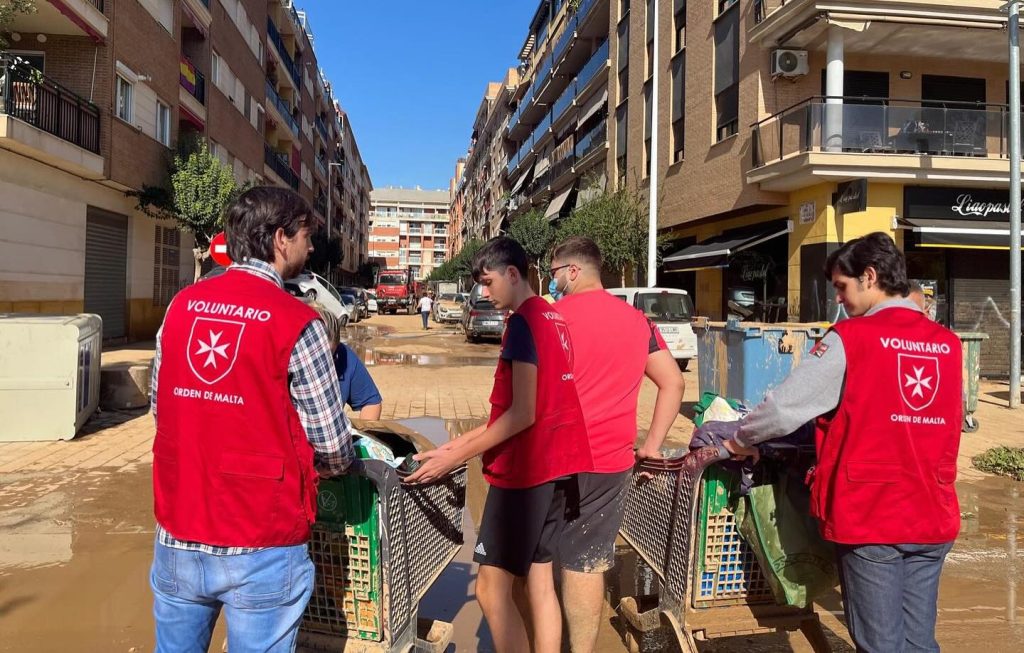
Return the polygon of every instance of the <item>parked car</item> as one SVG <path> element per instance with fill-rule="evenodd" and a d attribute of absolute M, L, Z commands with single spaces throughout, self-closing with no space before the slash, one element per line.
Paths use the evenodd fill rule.
<path fill-rule="evenodd" d="M 284 289 L 297 298 L 308 301 L 317 301 L 338 317 L 343 327 L 349 323 L 356 321 L 354 317 L 357 313 L 354 304 L 346 306 L 339 292 L 331 283 L 321 276 L 306 270 L 295 277 L 284 282 Z M 227 271 L 227 267 L 217 266 L 212 269 L 201 277 L 200 281 L 216 277 Z"/>
<path fill-rule="evenodd" d="M 642 312 L 655 324 L 681 369 L 685 372 L 691 359 L 697 357 L 697 340 L 691 325 L 694 312 L 692 301 L 685 290 L 671 288 L 633 288 L 614 288 L 607 290 L 613 295 L 622 299 Z"/>
<path fill-rule="evenodd" d="M 362 319 L 362 312 L 359 307 L 357 296 L 349 292 L 341 291 L 340 294 L 342 298 L 350 302 L 353 308 L 351 323 L 359 323 Z"/>
<path fill-rule="evenodd" d="M 446 293 L 439 296 L 433 305 L 432 317 L 435 322 L 442 323 L 459 323 L 462 318 L 464 305 L 467 297 L 461 293 Z"/>
<path fill-rule="evenodd" d="M 480 284 L 476 284 L 471 291 L 465 302 L 461 319 L 461 323 L 468 342 L 474 343 L 485 337 L 497 338 L 499 339 L 503 336 L 508 316 L 508 311 L 498 309 L 489 298 L 483 296 Z"/>
<path fill-rule="evenodd" d="M 292 279 L 286 280 L 284 284 L 285 290 L 294 296 L 310 301 L 316 301 L 324 306 L 338 317 L 343 327 L 358 320 L 354 319 L 357 313 L 354 305 L 348 306 L 344 303 L 341 295 L 332 284 L 320 275 L 308 271 L 304 271 Z"/>
<path fill-rule="evenodd" d="M 355 287 L 343 287 L 339 287 L 339 292 L 352 295 L 354 297 L 360 314 L 359 319 L 363 319 L 368 318 L 370 313 L 368 300 L 368 296 L 365 290 Z"/>
<path fill-rule="evenodd" d="M 371 289 L 366 289 L 367 297 L 367 304 L 368 310 L 372 313 L 378 313 L 379 307 L 377 300 L 375 291 Z"/>

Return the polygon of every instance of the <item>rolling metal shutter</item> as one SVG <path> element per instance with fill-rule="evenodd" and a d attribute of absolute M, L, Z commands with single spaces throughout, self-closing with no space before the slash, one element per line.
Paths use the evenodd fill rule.
<path fill-rule="evenodd" d="M 84 312 L 99 314 L 103 319 L 103 339 L 121 338 L 126 335 L 126 294 L 128 223 L 127 217 L 88 206 L 87 215 L 85 263 Z"/>

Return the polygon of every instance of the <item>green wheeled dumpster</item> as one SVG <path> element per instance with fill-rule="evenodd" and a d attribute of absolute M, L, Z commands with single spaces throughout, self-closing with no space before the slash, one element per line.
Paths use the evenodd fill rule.
<path fill-rule="evenodd" d="M 963 432 L 972 433 L 978 430 L 980 425 L 974 414 L 978 409 L 980 378 L 980 357 L 982 341 L 989 339 L 988 334 L 977 332 L 957 332 L 962 344 L 963 358 L 963 389 L 964 405 Z"/>

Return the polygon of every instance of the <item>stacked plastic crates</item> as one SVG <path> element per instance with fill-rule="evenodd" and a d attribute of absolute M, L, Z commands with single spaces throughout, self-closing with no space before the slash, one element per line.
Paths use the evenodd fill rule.
<path fill-rule="evenodd" d="M 316 568 L 314 589 L 301 625 L 300 650 L 332 651 L 345 649 L 347 641 L 358 640 L 362 651 L 409 651 L 417 642 L 418 602 L 462 546 L 466 480 L 465 468 L 454 471 L 448 477 L 430 485 L 404 486 L 397 468 L 382 460 L 369 459 L 365 447 L 355 447 L 359 460 L 345 476 L 321 481 L 318 496 L 318 517 L 311 536 L 310 554 Z M 398 455 L 410 455 L 416 451 L 412 445 L 393 438 L 389 444 L 397 443 L 409 449 L 394 452 Z"/>

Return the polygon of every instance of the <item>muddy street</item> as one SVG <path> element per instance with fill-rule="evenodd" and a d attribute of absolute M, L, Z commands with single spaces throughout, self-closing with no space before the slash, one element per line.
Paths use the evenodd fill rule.
<path fill-rule="evenodd" d="M 153 635 L 148 574 L 154 534 L 151 492 L 152 419 L 144 410 L 98 413 L 73 442 L 0 444 L 0 651 L 109 653 L 153 650 Z M 958 484 L 963 519 L 961 535 L 947 562 L 940 591 L 938 637 L 944 651 L 1014 652 L 1024 650 L 1024 608 L 1017 592 L 1024 589 L 1024 485 L 968 469 L 961 459 L 961 480 Z M 421 331 L 417 316 L 376 317 L 348 329 L 347 340 L 368 366 L 384 397 L 384 419 L 396 419 L 438 444 L 477 425 L 484 419 L 498 343 L 468 344 L 457 329 L 433 324 L 431 331 Z M 454 623 L 453 651 L 491 651 L 491 640 L 473 596 L 476 573 L 472 553 L 486 489 L 477 462 L 470 467 L 464 547 L 420 603 L 420 615 Z M 655 593 L 658 580 L 627 545 L 620 541 L 616 567 L 609 574 L 609 605 L 600 638 L 600 651 L 624 651 L 623 626 L 613 609 L 621 597 Z M 731 652 L 811 651 L 802 637 L 775 633 L 702 642 L 700 651 Z M 994 402 L 981 404 L 981 432 L 963 437 L 968 452 L 994 438 L 1021 438 L 1023 428 Z M 852 651 L 842 623 L 838 594 L 823 601 L 818 610 L 834 651 Z M 681 416 L 672 432 L 673 444 L 685 443 L 693 424 Z M 653 405 L 653 388 L 645 386 L 641 396 L 641 431 Z M 695 366 L 685 373 L 687 403 L 698 399 Z M 224 638 L 221 622 L 210 650 L 221 651 Z"/>

